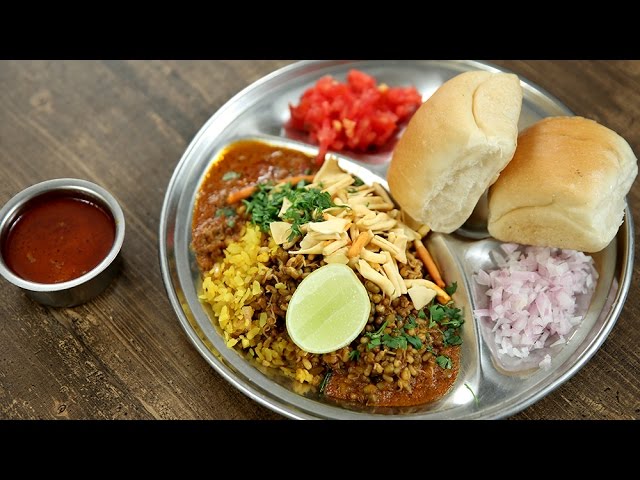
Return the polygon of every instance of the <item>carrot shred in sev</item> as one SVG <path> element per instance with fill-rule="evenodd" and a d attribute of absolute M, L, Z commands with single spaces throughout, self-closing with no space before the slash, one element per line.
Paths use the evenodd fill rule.
<path fill-rule="evenodd" d="M 360 233 L 356 240 L 352 244 L 347 253 L 347 258 L 352 258 L 358 256 L 362 250 L 369 242 L 374 236 L 370 229 Z"/>
<path fill-rule="evenodd" d="M 232 204 L 238 202 L 247 198 L 254 194 L 257 190 L 257 185 L 251 185 L 238 190 L 234 191 L 230 193 L 227 197 L 227 204 Z M 299 175 L 285 178 L 277 183 L 279 184 L 290 183 L 293 185 L 295 185 L 301 181 L 304 180 L 310 183 L 313 181 L 314 175 Z"/>
<path fill-rule="evenodd" d="M 430 254 L 424 245 L 421 240 L 417 239 L 414 242 L 415 247 L 418 255 L 424 264 L 429 274 L 433 279 L 435 284 L 442 288 L 446 286 L 437 267 Z"/>

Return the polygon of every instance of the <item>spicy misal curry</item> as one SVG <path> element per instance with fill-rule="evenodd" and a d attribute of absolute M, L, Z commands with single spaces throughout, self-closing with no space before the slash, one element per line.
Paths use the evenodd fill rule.
<path fill-rule="evenodd" d="M 420 234 L 403 221 L 402 214 L 379 185 L 364 185 L 360 179 L 339 169 L 335 163 L 328 163 L 318 172 L 313 158 L 300 152 L 255 141 L 241 141 L 232 144 L 220 154 L 202 182 L 194 210 L 192 246 L 203 276 L 202 301 L 209 304 L 227 345 L 264 367 L 274 368 L 300 385 L 317 391 L 328 398 L 375 406 L 401 406 L 418 405 L 440 399 L 454 383 L 460 365 L 460 328 L 464 320 L 447 292 L 436 286 L 417 250 L 423 247 Z M 287 306 L 298 285 L 313 271 L 330 262 L 348 263 L 366 288 L 371 304 L 371 312 L 364 330 L 353 342 L 334 352 L 312 354 L 301 349 L 289 338 L 285 325 Z"/>

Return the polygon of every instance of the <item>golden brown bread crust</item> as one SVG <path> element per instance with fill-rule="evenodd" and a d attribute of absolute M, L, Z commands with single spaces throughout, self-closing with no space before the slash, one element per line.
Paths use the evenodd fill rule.
<path fill-rule="evenodd" d="M 473 71 L 461 74 L 444 83 L 415 113 L 395 149 L 387 176 L 391 192 L 401 207 L 416 219 L 428 225 L 432 230 L 449 233 L 459 228 L 470 215 L 478 200 L 512 157 L 516 147 L 517 127 L 522 101 L 522 92 L 518 78 L 512 74 Z"/>
<path fill-rule="evenodd" d="M 493 237 L 501 241 L 595 252 L 607 246 L 614 237 L 623 219 L 626 196 L 637 174 L 637 160 L 628 143 L 616 133 L 592 120 L 580 117 L 552 117 L 540 121 L 520 134 L 515 155 L 490 189 L 488 200 L 489 213 L 488 230 Z"/>

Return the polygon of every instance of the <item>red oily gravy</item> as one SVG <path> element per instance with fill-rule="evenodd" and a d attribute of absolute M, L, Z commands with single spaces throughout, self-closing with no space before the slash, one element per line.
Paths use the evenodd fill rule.
<path fill-rule="evenodd" d="M 202 273 L 209 272 L 224 254 L 224 249 L 231 241 L 239 238 L 244 224 L 250 219 L 241 200 L 229 203 L 229 195 L 261 182 L 277 182 L 285 178 L 314 172 L 318 169 L 313 157 L 293 150 L 250 140 L 235 142 L 222 151 L 206 174 L 199 189 L 193 213 L 192 234 L 192 250 Z M 422 359 L 414 364 L 419 373 L 411 378 L 409 389 L 386 388 L 380 383 L 369 383 L 360 375 L 350 375 L 349 366 L 345 361 L 339 361 L 321 366 L 325 375 L 324 388 L 318 385 L 321 395 L 331 402 L 364 405 L 375 407 L 413 407 L 438 401 L 451 390 L 460 369 L 460 346 L 442 346 L 442 333 L 430 328 L 428 332 L 438 353 L 423 354 Z M 280 332 L 278 338 L 288 339 L 282 313 L 279 324 L 275 322 L 271 332 Z M 451 368 L 443 368 L 436 363 L 436 355 L 445 355 L 451 360 Z M 261 309 L 273 312 L 272 295 L 263 296 Z M 380 392 L 374 396 L 364 390 L 374 384 Z"/>
<path fill-rule="evenodd" d="M 425 367 L 417 377 L 411 379 L 411 392 L 394 390 L 381 392 L 380 396 L 375 403 L 370 403 L 363 392 L 363 388 L 366 384 L 360 381 L 349 379 L 345 372 L 334 371 L 329 380 L 324 390 L 324 394 L 328 397 L 335 399 L 354 402 L 382 407 L 403 407 L 416 406 L 434 402 L 442 398 L 452 387 L 457 377 L 460 360 L 460 347 L 445 347 L 441 352 L 449 356 L 453 365 L 453 369 L 443 369 L 432 363 Z"/>
<path fill-rule="evenodd" d="M 200 188 L 193 215 L 192 231 L 194 252 L 198 263 L 202 271 L 208 271 L 213 265 L 216 256 L 222 256 L 222 250 L 226 245 L 227 240 L 238 237 L 243 221 L 227 223 L 227 217 L 219 215 L 217 211 L 232 206 L 235 214 L 237 208 L 242 206 L 241 202 L 230 206 L 227 202 L 227 197 L 231 193 L 257 183 L 271 181 L 276 182 L 289 177 L 317 171 L 318 167 L 314 165 L 313 157 L 297 151 L 260 142 L 247 140 L 235 142 L 223 151 L 216 162 L 210 167 Z M 233 172 L 232 179 L 224 176 Z"/>
<path fill-rule="evenodd" d="M 52 192 L 37 197 L 28 202 L 22 212 L 13 223 L 2 245 L 2 252 L 6 264 L 14 273 L 25 280 L 46 284 L 66 282 L 82 276 L 97 266 L 108 254 L 115 240 L 115 222 L 112 216 L 94 201 L 71 192 Z"/>

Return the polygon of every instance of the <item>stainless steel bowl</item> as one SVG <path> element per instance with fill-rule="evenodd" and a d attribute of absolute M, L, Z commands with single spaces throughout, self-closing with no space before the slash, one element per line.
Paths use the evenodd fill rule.
<path fill-rule="evenodd" d="M 84 275 L 69 281 L 59 283 L 47 284 L 34 282 L 23 279 L 10 270 L 0 251 L 0 274 L 7 280 L 25 291 L 28 296 L 39 303 L 56 307 L 70 307 L 85 303 L 99 294 L 108 286 L 118 271 L 119 255 L 123 243 L 125 231 L 125 221 L 123 211 L 115 198 L 105 189 L 91 182 L 79 179 L 62 178 L 50 180 L 33 185 L 20 192 L 8 201 L 0 210 L 0 245 L 4 242 L 10 228 L 30 200 L 49 192 L 63 192 L 74 193 L 87 197 L 106 210 L 112 215 L 115 222 L 115 240 L 107 256 L 95 267 Z"/>

